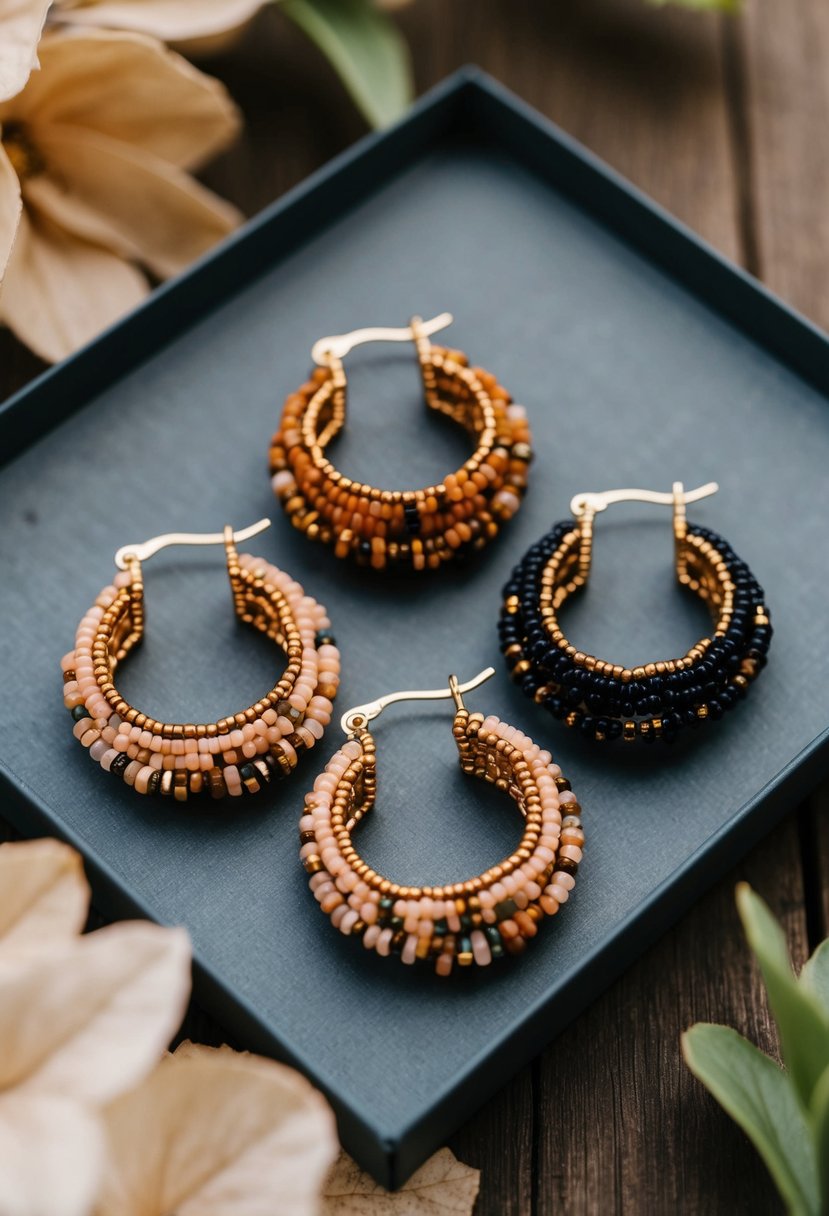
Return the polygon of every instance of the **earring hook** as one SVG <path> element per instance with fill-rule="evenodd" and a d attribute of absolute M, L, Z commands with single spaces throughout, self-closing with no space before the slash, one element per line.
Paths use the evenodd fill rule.
<path fill-rule="evenodd" d="M 176 545 L 190 546 L 220 544 L 230 539 L 235 543 L 244 541 L 258 534 L 270 526 L 270 519 L 265 518 L 239 532 L 232 532 L 228 538 L 225 532 L 205 534 L 185 533 L 170 533 L 157 536 L 139 544 L 129 544 L 121 547 L 115 554 L 115 565 L 122 570 L 127 570 L 127 561 L 131 559 L 142 561 L 147 559 L 165 547 Z"/>
<path fill-rule="evenodd" d="M 476 688 L 494 675 L 496 670 L 492 667 L 488 667 L 466 683 L 459 684 L 455 675 L 449 675 L 447 687 L 441 689 L 397 691 L 346 711 L 341 718 L 341 728 L 347 734 L 351 734 L 357 729 L 366 725 L 377 717 L 388 705 L 401 701 L 453 699 L 458 710 L 463 708 L 462 695 Z"/>
<path fill-rule="evenodd" d="M 635 501 L 675 506 L 679 502 L 686 504 L 692 503 L 716 493 L 719 489 L 718 483 L 710 482 L 691 491 L 684 491 L 681 487 L 681 483 L 677 483 L 672 493 L 665 493 L 641 489 L 622 489 L 603 492 L 584 492 L 574 495 L 569 506 L 576 519 L 587 512 L 596 513 L 603 511 L 612 504 L 627 501 Z"/>
<path fill-rule="evenodd" d="M 314 345 L 311 352 L 312 358 L 319 366 L 327 366 L 331 357 L 343 359 L 355 346 L 374 341 L 388 341 L 392 342 L 413 341 L 416 335 L 413 324 L 402 328 L 391 328 L 375 327 L 358 329 L 348 333 L 320 338 Z M 445 312 L 424 323 L 415 317 L 419 335 L 430 336 L 453 323 L 452 313 Z"/>

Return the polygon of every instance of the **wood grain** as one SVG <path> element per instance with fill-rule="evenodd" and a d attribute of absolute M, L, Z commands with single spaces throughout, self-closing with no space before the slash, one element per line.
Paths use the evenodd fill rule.
<path fill-rule="evenodd" d="M 780 1211 L 765 1171 L 747 1140 L 685 1068 L 680 1055 L 679 1034 L 695 1021 L 718 1021 L 735 1026 L 766 1051 L 776 1052 L 776 1039 L 759 976 L 743 938 L 734 906 L 734 887 L 738 877 L 748 880 L 770 903 L 784 925 L 798 963 L 807 955 L 797 824 L 791 817 L 735 872 L 706 897 L 558 1040 L 543 1054 L 536 1115 L 539 1139 L 537 1216 L 619 1213 L 770 1213 Z"/>
<path fill-rule="evenodd" d="M 402 16 L 413 47 L 419 85 L 423 88 L 466 61 L 477 63 L 579 139 L 730 256 L 739 256 L 730 125 L 726 109 L 720 21 L 710 14 L 693 14 L 671 6 L 658 10 L 639 0 L 559 0 L 554 4 L 540 4 L 535 0 L 421 0 Z"/>
<path fill-rule="evenodd" d="M 413 48 L 418 87 L 424 89 L 464 62 L 477 62 L 606 159 L 714 244 L 763 274 L 770 285 L 825 325 L 829 319 L 829 300 L 824 289 L 829 253 L 829 160 L 819 154 L 829 116 L 829 16 L 823 0 L 806 0 L 787 6 L 752 0 L 742 23 L 628 0 L 509 0 L 421 0 L 399 16 Z M 484 1171 L 477 1216 L 520 1216 L 748 1212 L 759 1215 L 780 1210 L 762 1166 L 748 1143 L 681 1064 L 677 1036 L 695 1019 L 731 1022 L 768 1051 L 776 1044 L 756 971 L 742 940 L 733 906 L 734 874 L 716 888 L 541 1056 L 451 1139 L 456 1154 Z M 241 142 L 205 172 L 204 180 L 252 214 L 355 139 L 365 129 L 327 64 L 274 9 L 264 12 L 237 47 L 202 66 L 225 80 L 247 117 Z M 829 927 L 829 795 L 826 791 L 783 825 L 737 872 L 767 897 L 783 920 L 799 962 Z M 10 392 L 41 368 L 8 334 L 0 334 L 0 391 Z M 194 1005 L 182 1033 L 209 1043 L 222 1041 L 223 1032 Z"/>
<path fill-rule="evenodd" d="M 739 32 L 744 78 L 745 134 L 751 174 L 760 274 L 769 286 L 825 328 L 829 325 L 829 296 L 826 287 L 829 258 L 829 158 L 824 153 L 829 114 L 829 7 L 821 0 L 800 0 L 783 11 L 770 0 L 749 0 Z"/>

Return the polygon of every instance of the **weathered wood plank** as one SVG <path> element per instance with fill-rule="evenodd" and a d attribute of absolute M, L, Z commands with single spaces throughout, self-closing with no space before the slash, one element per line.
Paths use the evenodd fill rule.
<path fill-rule="evenodd" d="M 738 33 L 743 64 L 745 120 L 744 126 L 752 185 L 760 274 L 768 285 L 822 326 L 829 327 L 829 294 L 826 289 L 829 265 L 829 159 L 824 153 L 829 116 L 829 9 L 823 0 L 802 0 L 783 9 L 771 0 L 749 0 Z"/>
<path fill-rule="evenodd" d="M 568 1216 L 626 1213 L 704 1212 L 709 1216 L 738 1212 L 769 1213 L 781 1211 L 761 1163 L 746 1139 L 682 1064 L 679 1033 L 697 1020 L 731 1023 L 765 1050 L 774 1052 L 776 1041 L 757 970 L 744 943 L 732 896 L 737 878 L 748 879 L 782 919 L 799 963 L 807 953 L 796 822 L 792 816 L 727 880 L 722 882 L 542 1056 L 540 1103 L 536 1113 L 539 1143 L 537 1216 L 566 1212 Z"/>
<path fill-rule="evenodd" d="M 829 783 L 825 783 L 810 798 L 803 810 L 802 833 L 803 860 L 808 908 L 810 914 L 811 944 L 813 948 L 829 936 Z"/>
<path fill-rule="evenodd" d="M 421 0 L 401 15 L 412 45 L 419 87 L 425 87 L 466 61 L 479 64 L 576 137 L 730 256 L 740 256 L 730 125 L 726 107 L 720 27 L 717 17 L 668 7 L 660 11 L 639 0 L 585 0 L 543 5 L 534 0 L 453 0 Z"/>
<path fill-rule="evenodd" d="M 532 1211 L 534 1102 L 533 1068 L 525 1068 L 451 1138 L 449 1144 L 460 1160 L 481 1170 L 481 1188 L 474 1216 L 525 1216 Z"/>

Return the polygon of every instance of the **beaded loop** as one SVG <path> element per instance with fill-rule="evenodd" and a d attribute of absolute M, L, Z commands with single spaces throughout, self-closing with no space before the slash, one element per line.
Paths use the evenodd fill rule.
<path fill-rule="evenodd" d="M 430 960 L 441 977 L 450 974 L 454 966 L 484 966 L 506 954 L 521 954 L 545 917 L 555 915 L 573 889 L 584 842 L 579 806 L 558 765 L 525 735 L 494 717 L 470 712 L 461 703 L 454 717 L 453 731 L 463 771 L 495 785 L 513 798 L 526 822 L 521 840 L 513 854 L 475 878 L 440 886 L 402 886 L 382 876 L 361 859 L 353 843 L 353 831 L 374 805 L 376 793 L 376 746 L 367 725 L 354 725 L 351 738 L 332 758 L 308 795 L 300 825 L 300 858 L 310 877 L 309 885 L 322 910 L 343 935 L 360 938 L 364 947 L 384 957 L 396 953 L 404 964 Z"/>
<path fill-rule="evenodd" d="M 280 679 L 263 698 L 242 711 L 209 723 L 166 723 L 127 704 L 114 684 L 116 669 L 144 635 L 144 593 L 141 563 L 134 554 L 123 558 L 124 569 L 104 588 L 78 626 L 75 648 L 63 658 L 64 702 L 74 718 L 73 732 L 95 761 L 143 794 L 163 794 L 184 802 L 191 794 L 208 793 L 215 799 L 251 793 L 292 772 L 302 751 L 313 746 L 329 722 L 339 679 L 340 660 L 324 607 L 305 595 L 300 585 L 263 559 L 237 553 L 233 532 L 228 528 L 223 536 L 236 616 L 273 640 L 285 653 L 288 663 Z M 177 539 L 169 543 L 199 543 Z"/>
<path fill-rule="evenodd" d="M 336 555 L 379 570 L 394 565 L 420 570 L 433 569 L 468 552 L 482 549 L 519 508 L 527 485 L 527 469 L 532 456 L 526 413 L 488 371 L 470 367 L 464 353 L 433 345 L 427 336 L 433 327 L 415 318 L 407 331 L 362 331 L 333 340 L 322 339 L 314 349 L 326 364 L 285 401 L 282 418 L 269 450 L 273 491 L 294 526 L 311 538 L 333 547 Z M 356 482 L 339 472 L 325 454 L 327 447 L 345 425 L 346 378 L 339 350 L 348 351 L 364 334 L 387 337 L 405 332 L 415 343 L 427 406 L 464 427 L 477 446 L 463 466 L 439 483 L 411 491 L 386 490 Z"/>
<path fill-rule="evenodd" d="M 627 742 L 674 739 L 680 730 L 718 719 L 736 704 L 765 665 L 772 629 L 762 590 L 750 570 L 723 538 L 711 530 L 687 522 L 681 485 L 673 491 L 677 580 L 709 605 L 714 625 L 711 637 L 703 637 L 684 655 L 630 668 L 605 661 L 577 649 L 562 632 L 557 615 L 563 602 L 585 585 L 589 574 L 593 510 L 584 502 L 578 520 L 562 520 L 524 555 L 503 591 L 504 599 L 499 624 L 500 645 L 513 677 L 527 695 L 547 709 L 552 716 L 600 743 L 620 737 Z M 671 500 L 671 496 L 652 496 L 658 501 Z M 577 496 L 574 507 L 590 496 Z M 638 492 L 618 492 L 631 498 Z"/>

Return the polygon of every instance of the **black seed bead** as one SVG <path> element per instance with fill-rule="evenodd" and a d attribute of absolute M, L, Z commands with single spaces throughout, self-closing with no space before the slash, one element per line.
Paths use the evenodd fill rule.
<path fill-rule="evenodd" d="M 147 795 L 154 796 L 157 794 L 160 784 L 161 778 L 161 773 L 155 769 L 148 780 Z"/>
<path fill-rule="evenodd" d="M 569 858 L 558 858 L 555 864 L 555 872 L 564 872 L 574 876 L 578 873 L 578 863 Z"/>
<path fill-rule="evenodd" d="M 85 718 L 90 717 L 89 712 L 84 704 L 74 707 L 71 711 L 71 716 L 74 721 L 77 722 Z"/>
<path fill-rule="evenodd" d="M 329 631 L 323 630 L 316 633 L 314 641 L 315 641 L 315 646 L 318 648 L 324 645 L 336 646 L 336 641 L 333 635 Z"/>
<path fill-rule="evenodd" d="M 110 766 L 110 772 L 114 773 L 121 776 L 131 761 L 130 760 L 126 753 L 119 753 L 113 760 Z"/>
<path fill-rule="evenodd" d="M 282 767 L 271 752 L 269 751 L 260 756 L 271 773 L 272 777 L 279 779 L 284 775 Z"/>
<path fill-rule="evenodd" d="M 421 531 L 421 518 L 418 506 L 415 502 L 406 502 L 404 505 L 404 521 L 407 531 L 413 535 L 418 535 Z"/>

